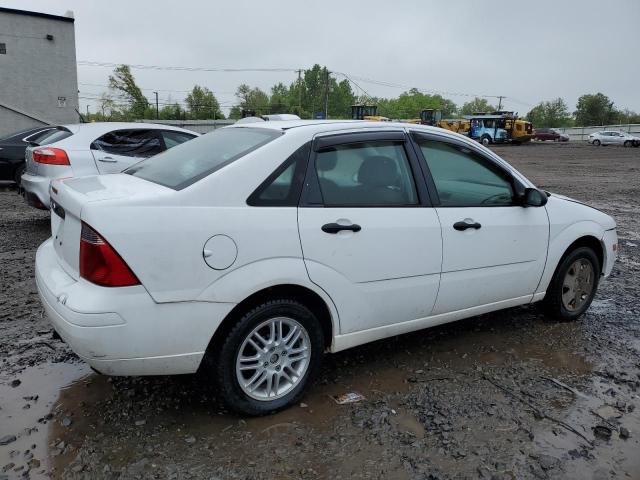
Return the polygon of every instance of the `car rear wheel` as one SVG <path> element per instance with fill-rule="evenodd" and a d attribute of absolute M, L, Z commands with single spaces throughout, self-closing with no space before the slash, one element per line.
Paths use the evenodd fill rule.
<path fill-rule="evenodd" d="M 543 301 L 544 309 L 548 315 L 558 320 L 567 321 L 574 320 L 581 316 L 589 307 L 596 293 L 600 274 L 600 267 L 598 258 L 592 249 L 587 247 L 581 247 L 572 251 L 562 259 L 552 279 Z"/>
<path fill-rule="evenodd" d="M 213 366 L 223 399 L 229 408 L 243 414 L 252 415 L 261 415 L 277 411 L 297 402 L 302 396 L 307 385 L 316 374 L 320 364 L 324 348 L 323 330 L 316 316 L 304 305 L 292 299 L 279 299 L 266 302 L 244 314 L 226 336 Z"/>
<path fill-rule="evenodd" d="M 592 142 L 594 144 L 592 145 L 598 146 L 602 145 L 601 144 L 600 140 L 596 139 Z"/>
<path fill-rule="evenodd" d="M 623 147 L 631 147 L 632 145 L 632 141 L 630 140 L 626 140 L 623 145 L 625 146 Z"/>
<path fill-rule="evenodd" d="M 14 174 L 14 180 L 16 184 L 17 184 L 19 188 L 21 185 L 21 176 L 24 174 L 25 170 L 25 165 L 26 164 L 22 163 L 15 169 Z"/>
<path fill-rule="evenodd" d="M 487 135 L 485 135 L 481 137 L 481 141 L 482 145 L 487 146 L 488 146 L 492 143 L 491 138 Z"/>

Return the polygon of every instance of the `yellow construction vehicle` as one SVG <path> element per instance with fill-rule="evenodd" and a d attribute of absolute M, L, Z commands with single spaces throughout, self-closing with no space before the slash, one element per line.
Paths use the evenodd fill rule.
<path fill-rule="evenodd" d="M 390 121 L 390 119 L 383 116 L 377 115 L 377 105 L 352 105 L 351 107 L 352 119 L 355 120 L 382 121 Z"/>

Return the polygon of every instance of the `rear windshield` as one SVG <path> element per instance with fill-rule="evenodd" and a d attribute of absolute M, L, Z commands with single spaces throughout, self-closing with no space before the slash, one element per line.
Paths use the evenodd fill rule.
<path fill-rule="evenodd" d="M 123 172 L 165 186 L 179 190 L 192 184 L 280 136 L 282 132 L 269 129 L 268 128 L 226 128 L 215 131 L 184 143 L 162 153 L 144 160 L 131 167 Z"/>
<path fill-rule="evenodd" d="M 73 135 L 71 131 L 63 127 L 57 127 L 54 129 L 46 131 L 43 135 L 39 136 L 29 139 L 31 143 L 34 143 L 40 145 L 46 145 L 54 143 L 60 141 L 69 137 Z"/>

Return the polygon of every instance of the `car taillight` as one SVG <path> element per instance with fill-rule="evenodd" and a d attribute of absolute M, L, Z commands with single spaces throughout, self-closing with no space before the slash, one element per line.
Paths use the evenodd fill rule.
<path fill-rule="evenodd" d="M 109 243 L 88 225 L 83 222 L 82 226 L 80 244 L 80 259 L 79 264 L 80 276 L 91 282 L 101 286 L 110 287 L 116 287 L 131 286 L 140 284 L 139 280 L 120 256 L 109 244 Z"/>
<path fill-rule="evenodd" d="M 61 149 L 57 148 L 37 148 L 32 151 L 32 156 L 34 161 L 38 163 L 44 164 L 55 165 L 70 165 L 68 157 L 65 151 Z"/>

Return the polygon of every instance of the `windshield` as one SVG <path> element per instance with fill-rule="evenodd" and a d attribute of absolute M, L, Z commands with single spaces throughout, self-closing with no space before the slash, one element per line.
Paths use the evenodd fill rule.
<path fill-rule="evenodd" d="M 282 132 L 270 129 L 242 127 L 244 128 L 226 128 L 215 131 L 184 143 L 162 153 L 143 160 L 123 172 L 177 190 L 182 189 L 194 183 L 280 136 Z"/>

